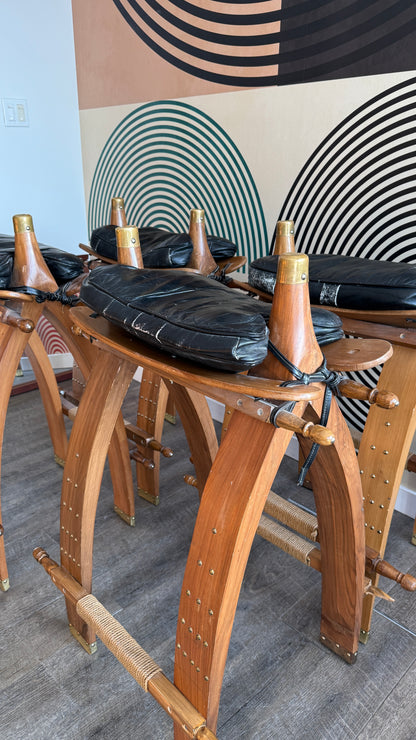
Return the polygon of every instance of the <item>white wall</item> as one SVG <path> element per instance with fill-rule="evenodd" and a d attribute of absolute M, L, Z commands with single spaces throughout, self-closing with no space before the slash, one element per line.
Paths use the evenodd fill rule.
<path fill-rule="evenodd" d="M 12 215 L 18 213 L 31 213 L 38 241 L 69 251 L 79 251 L 78 242 L 87 240 L 87 231 L 81 153 L 80 132 L 71 5 L 71 0 L 3 0 L 0 4 L 0 98 L 27 99 L 29 127 L 5 127 L 2 107 L 0 111 L 0 233 L 13 234 Z"/>

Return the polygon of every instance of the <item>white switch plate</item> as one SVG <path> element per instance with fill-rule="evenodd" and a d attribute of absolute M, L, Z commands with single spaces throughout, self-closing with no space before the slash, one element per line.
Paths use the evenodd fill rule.
<path fill-rule="evenodd" d="M 3 98 L 1 102 L 2 102 L 4 121 L 4 125 L 10 127 L 20 127 L 24 126 L 28 128 L 29 124 L 27 103 L 27 99 L 17 99 Z"/>

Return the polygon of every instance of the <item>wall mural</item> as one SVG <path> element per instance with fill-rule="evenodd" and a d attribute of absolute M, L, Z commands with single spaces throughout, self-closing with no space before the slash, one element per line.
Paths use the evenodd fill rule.
<path fill-rule="evenodd" d="M 195 207 L 205 208 L 208 233 L 222 235 L 238 245 L 239 254 L 245 254 L 249 261 L 267 252 L 267 235 L 263 212 L 257 189 L 244 159 L 226 132 L 211 118 L 193 106 L 175 101 L 161 101 L 138 107 L 120 122 L 106 142 L 96 167 L 90 192 L 88 217 L 89 231 L 108 222 L 111 196 L 124 197 L 128 222 L 142 226 L 155 226 L 178 232 L 188 231 L 190 208 Z"/>
<path fill-rule="evenodd" d="M 309 0 L 273 0 L 253 2 L 229 2 L 173 0 L 113 0 L 114 4 L 130 27 L 151 49 L 175 67 L 197 77 L 214 82 L 242 87 L 276 85 L 413 69 L 416 22 L 413 0 L 328 0 L 317 3 Z"/>
<path fill-rule="evenodd" d="M 305 164 L 292 186 L 279 214 L 279 219 L 291 219 L 295 221 L 297 250 L 307 253 L 333 253 L 377 259 L 410 262 L 416 262 L 416 78 L 412 78 L 385 91 L 367 102 L 340 123 L 322 142 Z M 367 414 L 367 403 L 347 401 L 342 404 L 349 421 L 358 428 L 362 428 Z M 379 372 L 374 369 L 356 375 L 357 379 L 372 385 L 378 382 Z"/>

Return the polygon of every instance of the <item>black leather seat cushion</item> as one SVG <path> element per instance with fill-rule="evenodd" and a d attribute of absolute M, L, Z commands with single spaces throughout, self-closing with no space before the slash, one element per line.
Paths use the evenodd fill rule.
<path fill-rule="evenodd" d="M 253 303 L 243 295 L 229 289 L 220 283 L 200 275 L 179 271 L 136 269 L 124 265 L 117 264 L 98 267 L 91 271 L 82 285 L 80 299 L 97 313 L 104 316 L 139 339 L 171 354 L 181 356 L 214 368 L 236 372 L 245 370 L 260 363 L 267 354 L 268 330 L 265 320 L 258 309 L 249 305 Z"/>
<path fill-rule="evenodd" d="M 192 250 L 192 244 L 188 233 L 174 233 L 154 227 L 139 228 L 139 237 L 144 266 L 150 268 L 185 267 L 189 260 Z M 116 226 L 108 225 L 96 229 L 91 233 L 90 244 L 91 248 L 100 256 L 117 261 Z M 214 236 L 207 236 L 208 245 L 213 256 L 216 261 L 228 258 L 235 255 L 237 248 L 235 244 L 225 238 Z"/>
<path fill-rule="evenodd" d="M 311 303 L 361 310 L 416 310 L 416 265 L 411 264 L 337 255 L 311 254 L 309 258 L 309 284 Z M 249 267 L 248 283 L 256 288 L 272 294 L 274 290 L 278 260 L 278 256 L 267 256 L 254 261 Z"/>
<path fill-rule="evenodd" d="M 58 249 L 41 244 L 39 244 L 42 254 L 49 269 L 59 286 L 74 279 L 83 272 L 83 260 L 79 257 Z M 12 263 L 12 267 L 10 271 L 9 280 L 11 275 L 13 266 L 14 244 L 14 237 L 5 235 L 0 235 L 0 258 L 7 254 L 11 257 Z"/>
<path fill-rule="evenodd" d="M 11 253 L 5 252 L 4 253 L 0 252 L 0 289 L 7 289 L 9 286 L 11 276 L 13 267 L 13 257 Z"/>

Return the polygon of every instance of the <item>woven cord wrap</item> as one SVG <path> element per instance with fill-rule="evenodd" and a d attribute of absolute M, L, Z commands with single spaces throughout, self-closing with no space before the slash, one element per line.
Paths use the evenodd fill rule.
<path fill-rule="evenodd" d="M 119 661 L 146 692 L 148 691 L 148 682 L 162 670 L 134 639 L 91 593 L 77 601 L 76 609 L 80 617 L 93 627 L 99 637 Z"/>
<path fill-rule="evenodd" d="M 309 553 L 316 548 L 311 542 L 303 539 L 295 533 L 290 531 L 278 523 L 262 515 L 258 526 L 257 533 L 265 539 L 278 547 L 285 552 L 306 565 L 310 564 Z"/>
<path fill-rule="evenodd" d="M 38 290 L 38 289 L 26 286 L 19 286 L 12 289 L 16 292 L 31 295 L 35 297 L 36 302 L 41 303 L 47 301 L 58 301 L 65 305 L 73 306 L 80 300 L 76 295 L 70 296 L 66 295 L 66 290 L 70 283 L 67 283 L 62 285 L 54 292 L 50 292 Z"/>
<path fill-rule="evenodd" d="M 316 516 L 307 512 L 271 491 L 270 491 L 263 511 L 268 515 L 276 519 L 299 534 L 316 543 L 318 534 L 318 528 Z"/>
<path fill-rule="evenodd" d="M 287 387 L 300 383 L 306 385 L 316 382 L 321 382 L 325 384 L 325 390 L 321 414 L 320 423 L 323 427 L 327 424 L 333 394 L 338 395 L 337 388 L 344 375 L 327 369 L 325 356 L 321 365 L 317 370 L 310 374 L 304 373 L 279 351 L 277 347 L 269 340 L 268 345 L 270 351 L 289 372 L 297 379 L 293 381 L 286 381 L 281 385 Z M 317 454 L 319 447 L 319 443 L 313 442 L 309 453 L 301 468 L 298 478 L 297 485 L 303 485 L 307 473 Z M 277 422 L 277 413 L 275 418 Z"/>

